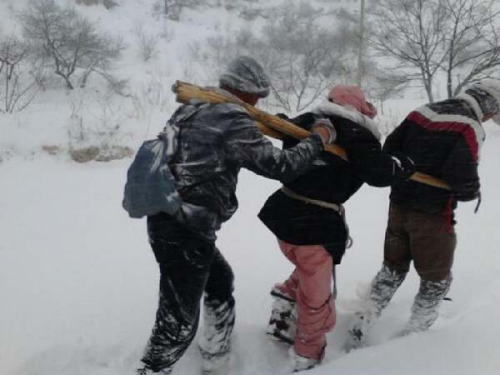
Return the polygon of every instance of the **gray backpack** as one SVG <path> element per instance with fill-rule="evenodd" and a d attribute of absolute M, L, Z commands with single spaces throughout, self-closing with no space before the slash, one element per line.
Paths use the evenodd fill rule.
<path fill-rule="evenodd" d="M 134 160 L 128 170 L 122 205 L 131 218 L 140 218 L 164 212 L 173 215 L 180 209 L 183 202 L 177 190 L 176 180 L 170 169 L 169 164 L 177 153 L 180 130 L 179 126 L 200 110 L 204 106 L 193 105 L 180 107 L 168 122 L 166 126 L 156 139 L 145 141 L 138 150 Z"/>

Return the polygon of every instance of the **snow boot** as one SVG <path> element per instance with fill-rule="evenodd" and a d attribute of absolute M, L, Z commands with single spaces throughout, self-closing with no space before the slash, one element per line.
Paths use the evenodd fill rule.
<path fill-rule="evenodd" d="M 202 375 L 228 375 L 229 371 L 230 352 L 215 354 L 217 355 L 213 355 L 204 351 L 200 349 L 200 352 L 202 356 Z"/>
<path fill-rule="evenodd" d="M 422 332 L 427 330 L 434 324 L 438 317 L 439 313 L 439 309 L 444 298 L 448 294 L 452 280 L 451 274 L 447 279 L 438 282 L 422 280 L 421 279 L 419 291 L 415 298 L 411 311 L 411 316 L 406 326 L 400 335 L 402 336 L 417 332 Z"/>
<path fill-rule="evenodd" d="M 296 353 L 294 348 L 292 347 L 289 352 L 290 357 L 292 364 L 294 373 L 295 372 L 297 372 L 311 369 L 317 366 L 321 363 L 322 358 L 320 359 L 315 359 L 302 356 Z"/>
<path fill-rule="evenodd" d="M 396 291 L 400 286 L 406 277 L 406 273 L 402 274 L 398 274 L 390 270 L 387 265 L 383 265 L 382 269 L 378 273 L 372 282 L 369 300 L 366 302 L 367 306 L 365 310 L 355 314 L 355 318 L 353 323 L 348 331 L 348 336 L 345 349 L 348 353 L 351 350 L 360 348 L 366 345 L 368 335 L 376 320 L 381 316 L 382 310 L 386 308 Z"/>
<path fill-rule="evenodd" d="M 288 295 L 279 290 L 276 286 L 270 291 L 274 299 L 271 315 L 266 332 L 269 335 L 273 338 L 291 345 L 293 345 L 296 332 L 296 318 L 297 320 L 296 304 L 294 300 Z"/>
<path fill-rule="evenodd" d="M 235 318 L 234 299 L 231 298 L 228 302 L 221 303 L 217 300 L 210 301 L 205 298 L 203 317 L 204 322 L 203 333 L 200 338 L 198 343 L 200 352 L 202 357 L 202 371 L 203 375 L 227 375 L 229 370 L 230 348 L 230 338 L 234 326 Z"/>

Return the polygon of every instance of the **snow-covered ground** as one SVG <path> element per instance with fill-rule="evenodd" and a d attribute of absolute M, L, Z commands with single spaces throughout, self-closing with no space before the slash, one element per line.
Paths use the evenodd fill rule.
<path fill-rule="evenodd" d="M 63 159 L 45 157 L 32 161 L 15 158 L 0 165 L 0 375 L 132 375 L 150 331 L 156 306 L 158 271 L 147 241 L 144 221 L 129 219 L 120 206 L 125 175 L 130 160 L 107 163 L 76 164 Z M 455 281 L 450 294 L 454 302 L 446 302 L 439 320 L 429 332 L 399 339 L 390 338 L 405 323 L 418 282 L 414 272 L 398 293 L 375 330 L 371 347 L 346 354 L 342 350 L 348 324 L 356 303 L 356 290 L 365 287 L 380 266 L 388 200 L 388 189 L 363 188 L 348 205 L 348 216 L 355 242 L 338 271 L 340 293 L 338 301 L 339 315 L 337 327 L 328 337 L 329 344 L 324 364 L 309 374 L 376 375 L 472 374 L 498 375 L 500 367 L 499 348 L 500 254 L 497 247 L 500 237 L 496 229 L 500 202 L 497 171 L 500 160 L 500 133 L 494 128 L 484 146 L 481 170 L 483 181 L 483 204 L 478 215 L 473 214 L 474 204 L 463 204 L 458 211 L 458 244 L 455 267 Z M 257 221 L 256 214 L 267 197 L 278 184 L 243 171 L 238 190 L 241 208 L 220 233 L 219 246 L 234 268 L 236 274 L 237 326 L 235 331 L 232 375 L 290 374 L 285 347 L 267 339 L 264 331 L 270 308 L 269 288 L 287 275 L 291 268 L 277 248 L 275 238 Z M 200 359 L 194 345 L 176 367 L 176 375 L 198 374 Z"/>
<path fill-rule="evenodd" d="M 113 35 L 122 36 L 127 47 L 116 68 L 118 78 L 129 79 L 129 98 L 111 96 L 98 84 L 69 94 L 53 81 L 23 113 L 8 115 L 0 114 L 0 375 L 132 375 L 150 332 L 156 307 L 159 273 L 147 241 L 144 221 L 129 219 L 121 207 L 123 186 L 130 159 L 112 162 L 79 164 L 71 161 L 66 152 L 69 147 L 86 145 L 77 132 L 84 131 L 87 144 L 99 142 L 137 147 L 143 140 L 156 134 L 175 107 L 175 100 L 169 89 L 176 78 L 207 84 L 209 76 L 200 74 L 200 61 L 193 61 L 190 52 L 211 35 L 218 35 L 242 28 L 256 29 L 256 25 L 223 8 L 188 10 L 182 13 L 180 22 L 166 21 L 151 14 L 152 0 L 122 0 L 121 6 L 109 12 L 102 7 L 77 8 Z M 500 321 L 500 253 L 496 250 L 500 235 L 496 229 L 500 204 L 498 168 L 500 161 L 500 129 L 488 124 L 488 136 L 482 156 L 483 205 L 478 215 L 473 214 L 474 204 L 461 205 L 457 213 L 459 243 L 456 254 L 455 279 L 450 295 L 454 302 L 445 302 L 440 319 L 429 332 L 399 339 L 391 339 L 409 316 L 409 309 L 418 286 L 418 279 L 413 272 L 396 296 L 374 333 L 371 347 L 347 354 L 342 350 L 348 324 L 357 305 L 357 293 L 365 288 L 380 266 L 388 204 L 388 189 L 363 188 L 347 206 L 349 221 L 355 241 L 338 270 L 339 291 L 337 328 L 328 336 L 329 344 L 324 364 L 308 374 L 371 375 L 500 375 Z M 218 245 L 233 266 L 236 276 L 237 322 L 234 338 L 232 375 L 290 374 L 286 347 L 267 339 L 264 333 L 271 305 L 268 289 L 286 276 L 292 268 L 278 250 L 275 239 L 255 217 L 265 199 L 280 185 L 242 171 L 238 192 L 241 208 L 220 233 Z M 407 112 L 426 101 L 422 91 L 410 99 L 388 101 L 380 120 L 384 128 L 398 123 Z M 158 55 L 146 63 L 139 57 L 135 31 L 140 28 L 159 37 Z M 20 31 L 11 10 L 20 10 L 27 0 L 0 0 L 0 32 Z M 200 359 L 194 344 L 175 369 L 175 375 L 199 374 Z M 54 157 L 40 150 L 44 147 L 58 146 L 60 152 Z M 279 2 L 259 0 L 256 6 L 267 6 Z M 316 0 L 317 4 L 328 6 L 334 2 Z M 65 4 L 74 0 L 56 0 Z"/>

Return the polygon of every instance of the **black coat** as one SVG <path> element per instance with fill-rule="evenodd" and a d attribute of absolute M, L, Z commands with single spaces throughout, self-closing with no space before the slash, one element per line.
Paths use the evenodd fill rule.
<path fill-rule="evenodd" d="M 203 236 L 213 240 L 222 223 L 230 218 L 238 208 L 238 202 L 235 194 L 238 174 L 241 168 L 245 168 L 265 177 L 285 181 L 292 179 L 304 171 L 324 148 L 321 137 L 315 134 L 302 141 L 294 147 L 284 151 L 274 147 L 255 126 L 253 120 L 245 109 L 235 104 L 195 104 L 181 106 L 169 121 L 179 125 L 178 145 L 176 153 L 169 165 L 177 181 L 177 187 L 182 200 L 191 205 L 184 213 L 182 220 L 188 225 L 195 223 L 204 223 L 203 227 L 199 225 L 193 225 Z"/>
<path fill-rule="evenodd" d="M 350 111 L 329 102 L 312 113 L 306 113 L 290 120 L 308 131 L 317 118 L 328 117 L 334 125 L 338 133 L 336 143 L 346 150 L 349 161 L 345 161 L 324 151 L 307 172 L 292 181 L 285 183 L 285 186 L 296 193 L 309 198 L 337 204 L 345 203 L 365 182 L 373 186 L 382 187 L 390 185 L 396 176 L 394 162 L 390 155 L 382 151 L 374 123 L 368 118 L 356 112 Z M 279 190 L 267 200 L 258 217 L 280 240 L 297 245 L 324 245 L 333 257 L 335 263 L 339 263 L 344 252 L 348 234 L 343 218 L 338 212 L 290 198 Z M 284 149 L 293 146 L 298 141 L 287 138 L 284 142 Z"/>
<path fill-rule="evenodd" d="M 444 180 L 452 186 L 452 191 L 432 187 L 411 181 L 399 181 L 392 186 L 391 201 L 408 208 L 431 213 L 443 213 L 447 217 L 452 218 L 452 211 L 456 206 L 456 201 L 467 201 L 475 199 L 478 195 L 480 187 L 478 172 L 478 161 L 479 149 L 485 136 L 480 120 L 474 109 L 479 107 L 471 96 L 463 98 L 457 98 L 426 105 L 410 113 L 402 123 L 390 134 L 385 143 L 384 148 L 387 152 L 402 152 L 411 158 L 414 162 L 417 170 Z"/>

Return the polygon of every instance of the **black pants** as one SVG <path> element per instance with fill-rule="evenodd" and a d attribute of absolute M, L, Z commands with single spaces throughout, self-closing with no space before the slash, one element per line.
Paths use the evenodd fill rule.
<path fill-rule="evenodd" d="M 205 343 L 204 351 L 212 355 L 221 354 L 229 350 L 229 340 L 234 324 L 233 273 L 228 263 L 213 243 L 199 237 L 194 233 L 176 222 L 167 214 L 160 214 L 148 218 L 148 233 L 151 245 L 160 269 L 160 283 L 159 304 L 156 316 L 156 321 L 142 360 L 149 369 L 156 371 L 172 367 L 186 351 L 196 334 L 200 312 L 200 300 L 204 293 L 205 321 L 205 337 L 201 341 Z"/>

